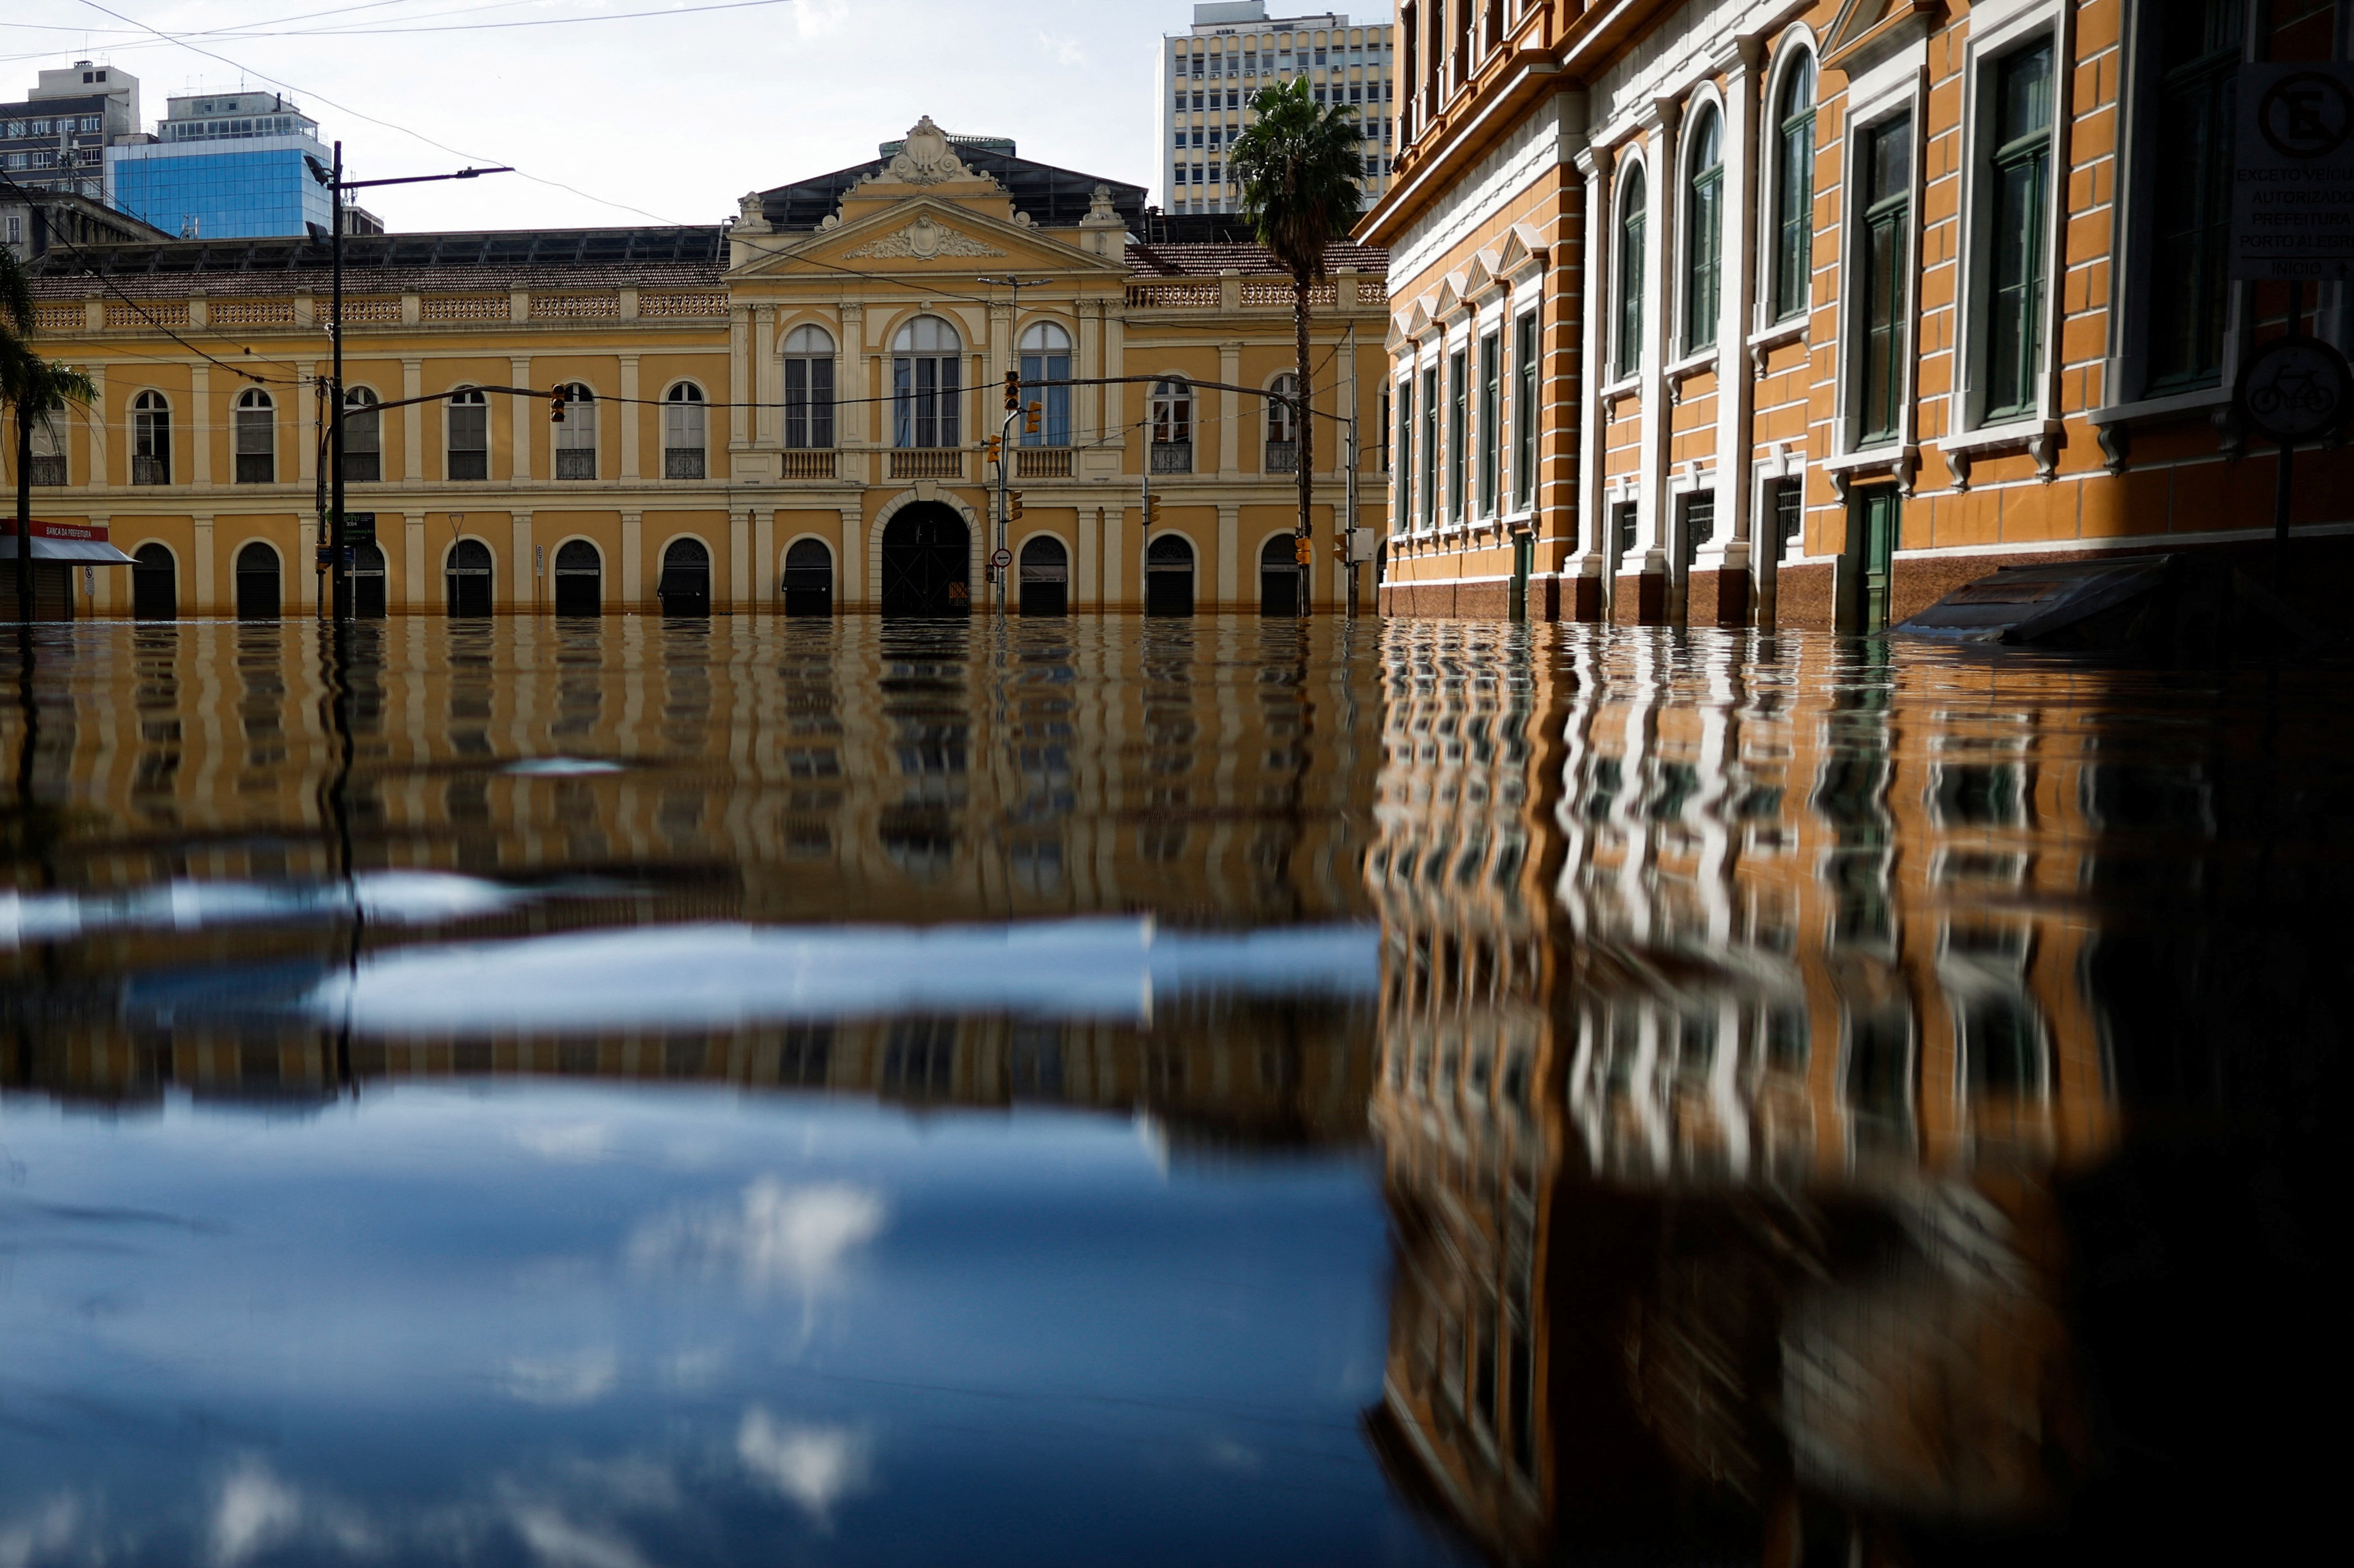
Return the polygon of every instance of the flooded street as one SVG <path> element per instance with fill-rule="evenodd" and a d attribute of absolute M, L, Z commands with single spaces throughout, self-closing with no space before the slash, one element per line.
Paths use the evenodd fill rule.
<path fill-rule="evenodd" d="M 2345 669 L 2163 671 L 1833 638 L 1362 620 L 776 621 L 393 620 L 334 636 L 304 623 L 43 626 L 29 673 L 7 639 L 0 1054 L 0 1566 L 66 1563 L 1676 1563 L 1816 1565 L 2167 1558 L 2194 1541 L 2254 1547 L 2317 1508 L 2329 1421 L 2322 1121 L 2337 1074 L 2354 804 Z"/>

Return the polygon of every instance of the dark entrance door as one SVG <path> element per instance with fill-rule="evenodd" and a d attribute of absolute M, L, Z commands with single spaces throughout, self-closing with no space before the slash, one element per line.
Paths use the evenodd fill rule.
<path fill-rule="evenodd" d="M 832 615 L 833 570 L 831 550 L 816 539 L 803 539 L 792 544 L 786 556 L 783 583 L 786 614 L 790 617 L 826 617 Z"/>
<path fill-rule="evenodd" d="M 1261 556 L 1261 605 L 1263 616 L 1295 617 L 1299 612 L 1299 591 L 1301 571 L 1297 563 L 1294 535 L 1279 535 L 1267 540 Z"/>
<path fill-rule="evenodd" d="M 1149 615 L 1190 617 L 1193 612 L 1194 555 L 1189 543 L 1180 535 L 1163 535 L 1150 541 L 1146 556 L 1146 611 Z"/>
<path fill-rule="evenodd" d="M 1023 616 L 1055 617 L 1067 614 L 1068 556 L 1060 541 L 1049 535 L 1038 535 L 1025 543 L 1020 556 L 1020 610 Z"/>
<path fill-rule="evenodd" d="M 711 567 L 708 551 L 701 542 L 688 537 L 673 541 L 665 549 L 657 590 L 665 617 L 709 617 Z"/>
<path fill-rule="evenodd" d="M 970 614 L 970 533 L 960 515 L 938 503 L 920 503 L 904 508 L 886 526 L 883 534 L 881 612 L 887 616 L 955 616 Z"/>
<path fill-rule="evenodd" d="M 451 617 L 485 617 L 493 614 L 493 561 L 488 546 L 476 539 L 462 539 L 454 544 L 446 561 L 447 611 Z"/>
<path fill-rule="evenodd" d="M 235 561 L 237 617 L 248 620 L 277 620 L 281 613 L 280 562 L 276 551 L 266 544 L 253 541 L 241 548 Z"/>
<path fill-rule="evenodd" d="M 176 563 L 169 549 L 158 542 L 142 546 L 135 553 L 133 572 L 133 618 L 144 620 L 176 620 Z"/>
<path fill-rule="evenodd" d="M 1849 548 L 1851 586 L 1847 619 L 1849 630 L 1868 634 L 1884 630 L 1888 624 L 1893 554 L 1898 541 L 1901 499 L 1895 488 L 1884 487 L 1856 492 L 1850 501 Z"/>
<path fill-rule="evenodd" d="M 366 542 L 355 545 L 351 576 L 353 612 L 355 619 L 385 619 L 387 612 L 387 570 L 386 557 L 378 545 Z"/>
<path fill-rule="evenodd" d="M 1528 592 L 1533 560 L 1533 534 L 1526 531 L 1513 533 L 1513 572 L 1510 591 L 1509 614 L 1513 620 L 1526 620 L 1528 617 Z"/>
<path fill-rule="evenodd" d="M 601 561 L 596 547 L 587 540 L 572 539 L 558 548 L 554 566 L 554 613 L 559 616 L 598 616 L 601 609 Z"/>

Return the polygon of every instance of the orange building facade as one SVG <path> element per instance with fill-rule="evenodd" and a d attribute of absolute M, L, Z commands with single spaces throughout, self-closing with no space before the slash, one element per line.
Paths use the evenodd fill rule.
<path fill-rule="evenodd" d="M 2233 370 L 2258 343 L 2297 323 L 2343 345 L 2342 284 L 2240 283 L 2228 275 L 2234 80 L 2242 64 L 2344 56 L 2343 4 L 2093 0 L 1699 0 L 1681 5 L 1543 0 L 1419 0 L 1402 7 L 1398 175 L 1359 237 L 1391 249 L 1394 487 L 1385 608 L 1405 614 L 1528 614 L 1535 618 L 1876 629 L 2003 565 L 2179 550 L 2214 567 L 2270 541 L 2278 458 L 2233 412 Z M 2349 524 L 2347 460 L 2333 448 L 2298 467 L 2292 523 L 2312 566 L 2341 562 Z"/>

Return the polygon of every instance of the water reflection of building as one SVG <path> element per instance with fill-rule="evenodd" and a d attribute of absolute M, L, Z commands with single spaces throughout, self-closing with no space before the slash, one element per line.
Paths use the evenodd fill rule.
<path fill-rule="evenodd" d="M 694 919 L 933 923 L 1150 910 L 1166 923 L 1236 927 L 1363 917 L 1362 801 L 1377 764 L 1371 710 L 1347 661 L 1370 657 L 1340 623 L 1164 622 L 1108 635 L 1090 623 L 822 626 L 804 632 L 620 620 L 551 628 L 519 620 L 476 627 L 414 620 L 362 629 L 350 705 L 355 762 L 342 780 L 319 647 L 301 626 L 120 627 L 55 642 L 41 667 L 36 795 L 69 805 L 17 866 L 16 881 L 100 896 L 164 881 L 318 883 L 340 874 L 339 825 L 349 826 L 352 866 L 460 872 L 546 895 L 457 927 L 370 928 L 368 944 Z M 966 1022 L 895 1046 L 889 1027 L 836 1032 L 813 1078 L 807 1047 L 781 1033 L 711 1042 L 648 1039 L 524 1047 L 487 1070 L 660 1075 L 695 1055 L 692 1075 L 742 1083 L 825 1084 L 913 1099 L 994 1104 L 1028 1092 L 1220 1123 L 1237 1136 L 1362 1136 L 1363 1022 L 1267 1008 L 1162 1018 L 1151 1031 L 1036 1037 L 1013 1025 Z M 282 962 L 299 973 L 342 959 L 348 930 L 319 919 L 229 931 L 141 927 L 0 954 L 7 1001 L 36 1053 L 7 1075 L 75 1093 L 136 1097 L 171 1082 L 274 1092 L 355 1074 L 472 1071 L 472 1045 L 340 1065 L 303 1038 L 135 1028 L 122 988 L 194 968 Z"/>
<path fill-rule="evenodd" d="M 1831 643 L 1681 643 L 1643 636 L 1535 641 L 1458 628 L 1391 631 L 1386 804 L 1368 874 L 1387 927 L 1383 1042 L 1372 1109 L 1400 1235 L 1388 1379 L 1371 1429 L 1394 1476 L 1505 1562 L 1538 1562 L 1571 1546 L 1844 1563 L 1866 1518 L 2003 1528 L 2048 1514 L 2083 1464 L 2086 1435 L 2058 1296 L 2062 1242 L 2051 1181 L 2111 1150 L 2116 1125 L 2084 905 L 2113 779 L 2070 715 L 2079 697 L 2067 673 L 1868 663 Z"/>

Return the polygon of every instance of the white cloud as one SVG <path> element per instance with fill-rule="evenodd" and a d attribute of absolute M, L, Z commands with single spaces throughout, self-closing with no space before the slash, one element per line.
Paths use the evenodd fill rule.
<path fill-rule="evenodd" d="M 670 1213 L 642 1225 L 631 1239 L 627 1253 L 633 1266 L 653 1273 L 697 1266 L 706 1273 L 736 1268 L 748 1287 L 757 1290 L 790 1287 L 812 1293 L 835 1280 L 851 1252 L 880 1234 L 888 1213 L 880 1193 L 842 1182 L 790 1188 L 765 1175 L 746 1187 L 736 1208 L 715 1212 Z"/>
<path fill-rule="evenodd" d="M 512 1523 L 539 1562 L 554 1568 L 647 1568 L 647 1561 L 629 1541 L 618 1535 L 574 1523 L 554 1509 L 543 1506 L 519 1506 L 511 1511 Z"/>
<path fill-rule="evenodd" d="M 531 1404 L 554 1407 L 566 1407 L 589 1404 L 610 1391 L 618 1382 L 618 1357 L 610 1350 L 595 1350 L 542 1358 L 510 1359 L 503 1372 L 502 1387 L 511 1397 Z"/>
<path fill-rule="evenodd" d="M 792 14 L 799 35 L 805 38 L 837 34 L 843 30 L 849 18 L 849 0 L 798 0 L 792 7 Z"/>
<path fill-rule="evenodd" d="M 525 1150 L 554 1161 L 570 1163 L 589 1162 L 599 1159 L 611 1146 L 611 1127 L 604 1121 L 582 1121 L 578 1122 L 530 1125 L 515 1128 L 512 1135 L 515 1142 Z"/>
<path fill-rule="evenodd" d="M 777 1422 L 764 1410 L 754 1406 L 744 1414 L 737 1436 L 737 1457 L 748 1472 L 804 1510 L 821 1529 L 831 1529 L 832 1509 L 842 1499 L 865 1490 L 870 1483 L 868 1446 L 863 1437 L 844 1427 L 804 1426 Z"/>
<path fill-rule="evenodd" d="M 215 1510 L 212 1529 L 212 1559 L 223 1568 L 229 1568 L 287 1540 L 293 1532 L 301 1514 L 301 1499 L 258 1461 L 249 1461 L 224 1481 Z"/>
<path fill-rule="evenodd" d="M 42 1558 L 63 1554 L 74 1538 L 81 1511 L 73 1497 L 61 1495 L 48 1501 L 25 1519 L 0 1524 L 0 1568 L 25 1568 Z"/>
<path fill-rule="evenodd" d="M 1058 66 L 1068 68 L 1083 67 L 1087 62 L 1087 58 L 1076 37 L 1067 35 L 1055 35 L 1039 28 L 1036 37 L 1042 51 Z"/>

